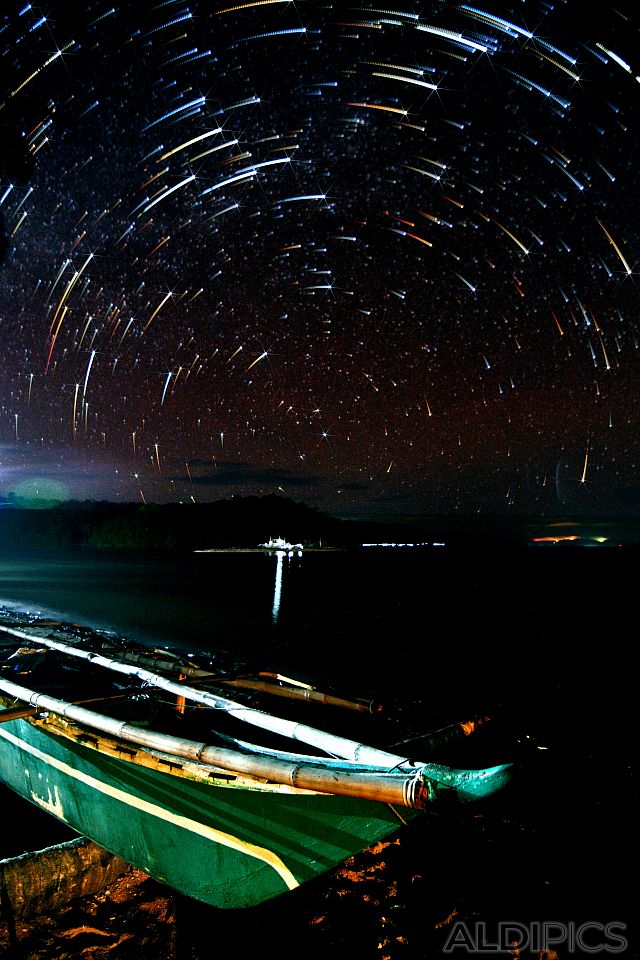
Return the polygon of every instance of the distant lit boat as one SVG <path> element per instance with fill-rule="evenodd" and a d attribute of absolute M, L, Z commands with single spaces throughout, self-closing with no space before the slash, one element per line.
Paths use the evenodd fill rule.
<path fill-rule="evenodd" d="M 360 714 L 374 711 L 371 703 L 321 693 L 309 685 L 271 673 L 231 677 L 214 674 L 209 664 L 83 632 L 82 638 L 59 625 L 19 629 L 0 625 L 0 779 L 17 793 L 169 887 L 188 896 L 222 908 L 250 907 L 296 888 L 399 829 L 444 792 L 465 800 L 489 796 L 508 782 L 509 764 L 480 769 L 456 769 L 436 763 L 421 762 L 290 719 L 282 719 L 253 705 L 259 697 L 279 696 L 285 708 L 301 700 L 350 709 Z M 447 741 L 435 735 L 421 744 L 427 751 Z M 446 732 L 469 733 L 474 723 L 452 725 Z M 242 702 L 226 699 L 229 686 L 238 692 Z M 260 742 L 248 742 L 249 729 Z M 306 753 L 294 752 L 302 742 Z"/>
<path fill-rule="evenodd" d="M 292 544 L 283 538 L 270 538 L 267 542 L 259 544 L 259 547 L 269 550 L 289 552 L 290 551 L 301 551 L 304 549 L 301 543 Z"/>

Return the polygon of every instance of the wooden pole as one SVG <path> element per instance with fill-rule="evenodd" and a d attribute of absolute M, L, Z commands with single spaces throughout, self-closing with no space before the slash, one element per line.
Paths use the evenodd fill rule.
<path fill-rule="evenodd" d="M 140 667 L 135 666 L 45 637 L 38 637 L 37 642 L 47 647 L 120 673 L 135 677 L 158 688 L 196 702 L 219 709 L 250 724 L 321 749 L 330 755 L 373 765 L 380 765 L 393 768 L 408 762 L 407 758 L 329 733 L 302 723 L 298 723 L 274 716 L 202 690 L 196 690 Z M 0 626 L 1 631 L 22 639 L 34 640 L 34 635 L 17 629 Z M 10 684 L 1 683 L 0 688 L 8 689 Z M 27 698 L 34 705 L 38 705 L 33 699 Z"/>
<path fill-rule="evenodd" d="M 272 682 L 267 682 L 243 677 L 234 679 L 221 679 L 214 681 L 220 685 L 264 692 L 285 698 L 321 703 L 325 705 L 341 707 L 360 712 L 373 713 L 382 711 L 382 706 L 377 704 L 373 701 L 344 698 L 321 692 L 313 688 L 290 685 L 277 685 Z M 269 676 L 267 673 L 260 676 Z"/>
<path fill-rule="evenodd" d="M 30 706 L 21 706 L 0 710 L 0 724 L 13 721 L 17 719 L 22 719 L 37 716 L 43 713 L 42 708 Z M 101 703 L 124 699 L 129 695 L 126 694 L 119 694 L 103 697 L 93 698 L 76 701 L 73 702 L 77 704 L 92 703 Z"/>
<path fill-rule="evenodd" d="M 19 707 L 8 708 L 0 711 L 0 723 L 11 722 L 13 720 L 36 716 L 43 711 L 36 707 L 19 706 Z"/>
<path fill-rule="evenodd" d="M 53 714 L 146 748 L 264 780 L 270 780 L 294 787 L 422 809 L 425 803 L 433 799 L 440 786 L 452 788 L 466 798 L 486 796 L 501 788 L 509 778 L 511 764 L 506 764 L 478 770 L 459 770 L 432 763 L 415 763 L 373 748 L 364 748 L 377 757 L 391 759 L 393 763 L 379 766 L 368 756 L 355 765 L 330 759 L 291 754 L 284 759 L 270 753 L 247 754 L 147 729 L 29 689 L 0 678 L 0 691 Z M 361 745 L 338 738 L 328 738 L 357 747 Z M 183 689 L 182 685 L 174 684 L 180 693 Z M 356 750 L 354 760 L 359 761 Z"/>
<path fill-rule="evenodd" d="M 44 913 L 54 913 L 74 899 L 96 893 L 115 880 L 129 868 L 128 864 L 85 837 L 80 837 L 70 841 L 8 859 L 0 860 L 0 917 L 11 929 L 15 919 L 26 919 Z"/>

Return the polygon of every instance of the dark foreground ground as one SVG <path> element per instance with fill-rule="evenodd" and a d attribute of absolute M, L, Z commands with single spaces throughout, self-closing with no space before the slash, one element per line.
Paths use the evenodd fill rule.
<path fill-rule="evenodd" d="M 97 960 L 142 960 L 146 958 L 210 958 L 228 956 L 248 957 L 270 951 L 281 957 L 329 955 L 383 957 L 418 956 L 415 939 L 420 936 L 406 891 L 402 891 L 404 905 L 397 898 L 399 881 L 392 876 L 404 854 L 398 841 L 378 846 L 348 863 L 312 896 L 295 897 L 295 903 L 278 902 L 269 908 L 238 914 L 221 914 L 179 900 L 139 871 L 131 870 L 99 894 L 81 899 L 52 916 L 44 916 L 29 923 L 16 923 L 17 945 L 10 949 L 6 926 L 0 932 L 0 948 L 6 955 L 32 960 L 52 960 L 69 957 L 91 957 Z M 418 892 L 424 884 L 424 877 L 415 874 L 400 883 Z M 438 921 L 447 925 L 446 915 Z"/>
<path fill-rule="evenodd" d="M 69 957 L 118 960 L 211 960 L 223 956 L 252 957 L 265 953 L 283 958 L 315 957 L 352 958 L 414 958 L 446 956 L 446 940 L 456 932 L 455 922 L 463 918 L 474 937 L 481 911 L 467 902 L 469 879 L 479 880 L 479 863 L 487 854 L 473 844 L 495 828 L 478 820 L 467 825 L 470 863 L 461 863 L 457 851 L 449 850 L 442 836 L 433 845 L 421 830 L 379 844 L 348 861 L 327 880 L 265 906 L 242 912 L 219 912 L 177 897 L 140 872 L 132 869 L 98 894 L 80 899 L 51 916 L 42 916 L 27 923 L 16 922 L 13 945 L 6 924 L 0 926 L 0 950 L 3 956 L 25 960 L 56 960 Z M 525 883 L 529 904 L 547 899 L 554 882 L 552 864 L 539 862 L 536 883 Z M 503 863 L 504 881 L 518 885 L 518 865 Z M 467 883 L 451 883 L 457 868 L 467 874 Z M 554 958 L 554 952 L 535 951 L 536 958 Z M 464 956 L 467 951 L 456 948 L 451 955 Z M 516 825 L 502 825 L 509 833 Z M 514 919 L 504 902 L 509 919 Z"/>

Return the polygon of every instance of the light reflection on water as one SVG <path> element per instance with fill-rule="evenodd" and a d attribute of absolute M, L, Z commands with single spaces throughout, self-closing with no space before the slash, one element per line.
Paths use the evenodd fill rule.
<path fill-rule="evenodd" d="M 283 591 L 293 570 L 303 563 L 301 550 L 246 553 L 215 553 L 180 556 L 136 555 L 81 550 L 75 551 L 0 552 L 0 608 L 33 617 L 65 621 L 96 629 L 107 630 L 136 641 L 206 651 L 256 650 L 269 645 L 282 617 Z"/>
<path fill-rule="evenodd" d="M 294 556 L 298 558 L 302 558 L 302 551 L 282 550 L 275 551 L 276 559 L 276 566 L 273 601 L 272 612 L 272 620 L 274 625 L 278 623 L 279 618 L 282 593 L 283 578 L 284 560 L 286 557 L 288 566 Z"/>
<path fill-rule="evenodd" d="M 272 613 L 272 620 L 276 624 L 279 616 L 282 587 L 282 578 L 284 551 L 280 550 L 276 552 L 277 561 L 275 579 L 273 604 Z"/>

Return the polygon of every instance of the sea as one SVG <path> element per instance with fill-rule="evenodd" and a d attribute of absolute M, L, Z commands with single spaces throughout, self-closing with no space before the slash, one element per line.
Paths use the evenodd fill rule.
<path fill-rule="evenodd" d="M 449 544 L 446 529 L 416 544 L 373 544 L 350 550 L 216 551 L 174 556 L 86 550 L 0 550 L 0 621 L 38 617 L 85 626 L 158 648 L 208 654 L 225 669 L 273 670 L 351 695 L 372 699 L 405 718 L 411 734 L 419 735 L 479 715 L 496 721 L 469 751 L 470 766 L 513 761 L 514 778 L 505 790 L 488 801 L 430 812 L 401 831 L 394 875 L 387 878 L 384 895 L 365 882 L 346 898 L 337 892 L 345 879 L 330 875 L 307 886 L 311 889 L 253 910 L 255 938 L 268 936 L 273 925 L 287 923 L 286 939 L 298 937 L 306 952 L 339 957 L 425 957 L 470 954 L 516 955 L 502 943 L 512 924 L 522 957 L 609 955 L 640 956 L 636 934 L 635 850 L 639 823 L 636 638 L 640 542 L 630 525 L 606 521 L 541 523 L 499 542 L 478 537 Z M 74 836 L 62 824 L 1 788 L 5 827 L 0 834 L 0 859 Z M 246 956 L 263 947 L 243 927 Z M 194 906 L 192 923 L 207 928 L 211 920 Z M 316 919 L 332 909 L 339 918 L 325 926 Z M 233 938 L 243 925 L 234 920 Z"/>

